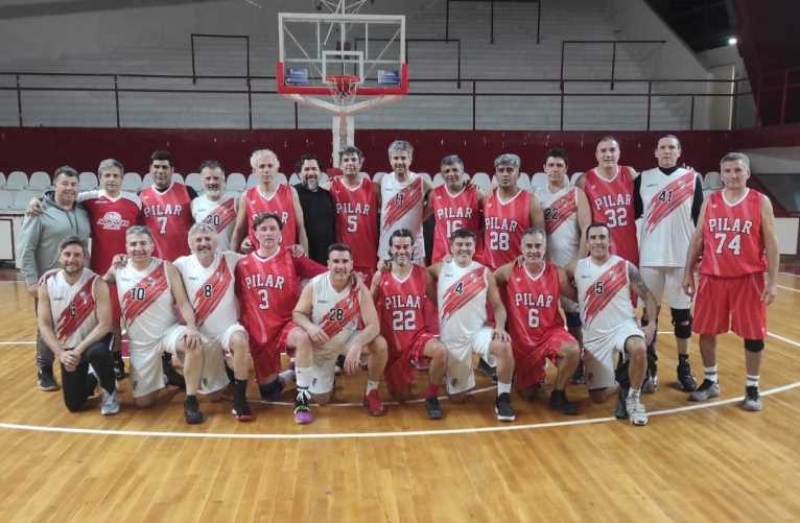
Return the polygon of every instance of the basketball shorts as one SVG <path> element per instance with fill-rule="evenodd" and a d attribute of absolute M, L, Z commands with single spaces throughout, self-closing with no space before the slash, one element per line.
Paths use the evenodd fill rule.
<path fill-rule="evenodd" d="M 534 387 L 545 379 L 545 364 L 547 359 L 554 363 L 562 347 L 571 344 L 577 345 L 577 341 L 564 328 L 554 328 L 547 331 L 533 347 L 518 346 L 512 342 L 515 362 L 516 383 L 519 388 L 525 389 Z"/>
<path fill-rule="evenodd" d="M 179 341 L 185 334 L 187 329 L 184 325 L 175 324 L 167 329 L 160 340 L 154 343 L 140 344 L 131 338 L 129 345 L 130 353 L 131 380 L 134 398 L 141 397 L 165 387 L 161 355 L 166 351 L 171 354 L 176 354 Z"/>
<path fill-rule="evenodd" d="M 257 381 L 261 381 L 270 376 L 277 373 L 281 370 L 281 353 L 285 351 L 289 334 L 296 326 L 293 322 L 289 321 L 282 326 L 277 327 L 268 332 L 266 342 L 259 343 L 250 338 L 250 351 Z"/>
<path fill-rule="evenodd" d="M 202 394 L 209 394 L 221 390 L 227 386 L 229 382 L 229 378 L 226 370 L 226 360 L 232 360 L 231 343 L 231 338 L 237 332 L 241 332 L 246 338 L 247 334 L 244 328 L 239 323 L 234 323 L 226 328 L 221 334 L 215 337 L 203 337 L 203 352 L 204 350 L 203 366 L 199 391 Z"/>
<path fill-rule="evenodd" d="M 626 359 L 625 344 L 630 337 L 640 337 L 644 339 L 644 334 L 633 319 L 629 319 L 618 325 L 613 331 L 604 333 L 600 336 L 596 336 L 588 330 L 584 330 L 584 366 L 587 386 L 589 390 L 608 388 L 615 384 L 615 365 L 614 356 L 620 352 Z"/>
<path fill-rule="evenodd" d="M 695 333 L 710 335 L 722 334 L 731 330 L 743 339 L 764 339 L 766 335 L 766 306 L 760 298 L 765 286 L 764 273 L 755 273 L 735 278 L 721 278 L 701 274 L 698 282 L 693 329 Z"/>
<path fill-rule="evenodd" d="M 337 357 L 341 354 L 346 354 L 348 344 L 358 335 L 360 331 L 354 330 L 345 339 L 338 343 L 333 344 L 329 342 L 320 347 L 314 347 L 312 355 L 311 378 L 311 383 L 309 390 L 312 394 L 321 395 L 327 394 L 333 391 L 335 375 L 335 365 Z"/>
<path fill-rule="evenodd" d="M 389 346 L 387 364 L 384 373 L 387 385 L 392 394 L 406 394 L 415 380 L 417 373 L 417 369 L 412 365 L 412 361 L 421 361 L 424 357 L 424 349 L 427 343 L 431 340 L 436 339 L 435 335 L 425 332 L 421 332 L 414 339 L 409 347 L 403 348 Z"/>
<path fill-rule="evenodd" d="M 491 366 L 496 366 L 495 358 L 490 352 L 489 348 L 492 341 L 493 331 L 490 327 L 484 327 L 470 336 L 456 339 L 442 340 L 447 348 L 447 360 L 446 381 L 447 393 L 453 395 L 465 392 L 475 387 L 475 382 L 473 368 L 472 355 L 477 354 Z"/>
<path fill-rule="evenodd" d="M 665 297 L 669 307 L 676 309 L 689 309 L 691 306 L 691 299 L 683 290 L 682 285 L 684 270 L 682 267 L 640 267 L 640 273 L 644 282 L 655 298 L 657 304 L 661 305 L 662 301 Z"/>

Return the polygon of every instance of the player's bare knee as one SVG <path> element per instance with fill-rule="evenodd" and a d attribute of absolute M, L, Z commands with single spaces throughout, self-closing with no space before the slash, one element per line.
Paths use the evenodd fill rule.
<path fill-rule="evenodd" d="M 374 340 L 367 345 L 366 350 L 367 354 L 378 355 L 382 355 L 388 352 L 388 345 L 384 337 L 378 334 Z"/>
<path fill-rule="evenodd" d="M 231 350 L 234 354 L 241 351 L 249 351 L 249 341 L 247 335 L 241 331 L 237 331 L 231 336 L 230 341 Z"/>
<path fill-rule="evenodd" d="M 490 353 L 499 358 L 508 358 L 512 357 L 511 347 L 510 343 L 506 342 L 496 341 L 492 341 L 489 347 Z"/>
<path fill-rule="evenodd" d="M 625 345 L 625 349 L 630 359 L 637 359 L 646 357 L 646 350 L 647 350 L 644 338 L 640 336 L 631 336 L 626 340 Z"/>
<path fill-rule="evenodd" d="M 435 339 L 431 339 L 426 345 L 424 351 L 424 355 L 434 361 L 438 363 L 442 363 L 446 360 L 447 350 L 445 345 L 440 341 Z"/>
<path fill-rule="evenodd" d="M 580 346 L 576 343 L 570 343 L 563 345 L 560 349 L 558 356 L 568 360 L 574 360 L 579 359 L 580 355 Z"/>
<path fill-rule="evenodd" d="M 677 339 L 687 339 L 691 337 L 692 325 L 692 318 L 690 309 L 679 309 L 671 308 L 672 323 L 674 327 L 674 333 Z"/>

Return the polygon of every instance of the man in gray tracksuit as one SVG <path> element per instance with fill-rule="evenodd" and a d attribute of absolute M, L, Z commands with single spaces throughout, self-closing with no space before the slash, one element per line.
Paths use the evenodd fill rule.
<path fill-rule="evenodd" d="M 86 243 L 90 235 L 90 222 L 88 214 L 76 201 L 78 190 L 78 173 L 71 167 L 65 166 L 57 169 L 54 174 L 54 193 L 47 193 L 42 202 L 42 213 L 38 216 L 27 216 L 23 222 L 19 256 L 17 264 L 24 276 L 28 292 L 36 299 L 38 295 L 38 283 L 41 276 L 48 271 L 59 266 L 59 244 L 66 236 L 77 236 Z M 37 332 L 37 349 L 38 383 L 40 390 L 53 391 L 59 388 L 53 374 L 53 365 L 54 357 Z"/>

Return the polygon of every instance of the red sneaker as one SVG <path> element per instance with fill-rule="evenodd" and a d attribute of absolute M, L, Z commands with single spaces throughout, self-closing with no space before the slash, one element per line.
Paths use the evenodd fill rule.
<path fill-rule="evenodd" d="M 379 395 L 378 390 L 374 390 L 364 396 L 364 404 L 367 408 L 370 415 L 375 416 L 380 416 L 384 414 L 385 410 Z"/>

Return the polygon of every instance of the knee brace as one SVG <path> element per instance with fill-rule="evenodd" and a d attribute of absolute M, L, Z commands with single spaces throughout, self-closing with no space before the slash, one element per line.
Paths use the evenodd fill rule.
<path fill-rule="evenodd" d="M 746 351 L 756 353 L 761 352 L 764 348 L 764 343 L 763 339 L 753 340 L 755 339 L 746 339 L 744 342 L 744 346 Z"/>
<path fill-rule="evenodd" d="M 575 312 L 565 312 L 566 324 L 568 328 L 577 328 L 582 326 L 582 322 L 579 313 Z"/>
<path fill-rule="evenodd" d="M 689 309 L 679 309 L 671 308 L 672 323 L 674 327 L 675 336 L 680 339 L 687 339 L 691 337 L 692 325 L 692 317 Z"/>

